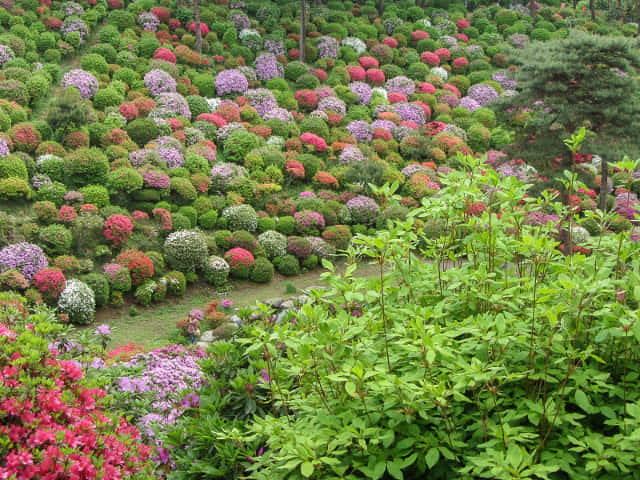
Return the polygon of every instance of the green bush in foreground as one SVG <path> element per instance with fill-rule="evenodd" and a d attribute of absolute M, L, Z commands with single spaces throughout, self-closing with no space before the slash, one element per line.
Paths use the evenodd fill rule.
<path fill-rule="evenodd" d="M 523 201 L 527 188 L 512 176 L 501 180 L 493 170 L 482 174 L 479 166 L 466 159 L 467 172 L 453 172 L 443 178 L 443 190 L 410 215 L 422 219 L 445 220 L 442 236 L 432 239 L 423 236 L 415 218 L 373 237 L 357 237 L 349 252 L 380 265 L 380 273 L 370 278 L 354 276 L 350 266 L 345 275 L 324 274 L 334 294 L 272 322 L 255 322 L 245 327 L 239 339 L 212 345 L 214 361 L 205 364 L 212 384 L 198 393 L 207 405 L 195 414 L 183 416 L 168 438 L 176 465 L 176 478 L 200 479 L 201 472 L 215 471 L 224 478 L 285 479 L 455 479 L 629 479 L 639 470 L 640 388 L 636 366 L 640 353 L 640 325 L 637 320 L 640 289 L 630 287 L 640 280 L 639 245 L 610 234 L 600 237 L 595 259 L 579 253 L 566 258 L 557 250 L 553 222 L 536 226 L 525 222 L 529 214 L 545 206 Z M 488 186 L 492 192 L 488 209 L 468 215 L 469 199 L 485 199 Z M 464 240 L 449 242 L 462 225 L 468 233 Z M 408 249 L 422 244 L 423 262 Z"/>

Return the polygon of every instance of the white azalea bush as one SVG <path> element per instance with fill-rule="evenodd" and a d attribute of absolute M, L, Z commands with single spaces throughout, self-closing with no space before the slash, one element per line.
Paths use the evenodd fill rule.
<path fill-rule="evenodd" d="M 224 286 L 227 282 L 230 270 L 230 267 L 226 260 L 218 256 L 209 256 L 203 267 L 203 275 L 206 282 L 217 287 Z"/>
<path fill-rule="evenodd" d="M 183 272 L 196 270 L 202 266 L 207 258 L 208 252 L 205 236 L 199 230 L 181 230 L 168 235 L 164 244 L 164 249 L 165 259 L 170 266 Z"/>
<path fill-rule="evenodd" d="M 263 233 L 258 236 L 258 242 L 263 248 L 268 258 L 271 259 L 286 255 L 287 251 L 287 240 L 286 236 L 276 231 L 270 230 Z"/>
<path fill-rule="evenodd" d="M 95 298 L 93 290 L 85 283 L 75 279 L 67 280 L 65 288 L 59 296 L 58 305 L 58 309 L 63 313 L 68 315 L 71 323 L 79 325 L 86 325 L 91 323 L 95 317 Z"/>

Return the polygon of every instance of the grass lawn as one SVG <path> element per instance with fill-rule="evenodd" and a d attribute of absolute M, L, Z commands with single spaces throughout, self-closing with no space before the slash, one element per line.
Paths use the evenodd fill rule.
<path fill-rule="evenodd" d="M 291 283 L 299 290 L 324 284 L 320 277 L 325 270 L 320 268 L 294 277 L 286 277 L 276 274 L 270 283 L 264 285 L 247 282 L 235 282 L 232 291 L 223 294 L 217 293 L 215 289 L 205 284 L 189 286 L 185 297 L 169 299 L 161 304 L 146 308 L 138 307 L 140 315 L 133 317 L 129 315 L 130 303 L 119 309 L 106 309 L 96 312 L 96 323 L 86 328 L 93 329 L 97 324 L 109 324 L 113 332 L 110 348 L 133 342 L 147 350 L 171 343 L 170 337 L 176 330 L 176 322 L 187 315 L 189 311 L 196 308 L 203 309 L 215 298 L 228 298 L 232 300 L 235 307 L 244 307 L 255 305 L 257 301 L 262 301 L 276 297 L 286 298 L 293 295 L 286 293 L 286 284 Z M 377 265 L 361 264 L 354 274 L 360 276 L 370 276 L 377 272 Z M 336 271 L 343 272 L 346 266 L 343 262 L 336 266 Z"/>

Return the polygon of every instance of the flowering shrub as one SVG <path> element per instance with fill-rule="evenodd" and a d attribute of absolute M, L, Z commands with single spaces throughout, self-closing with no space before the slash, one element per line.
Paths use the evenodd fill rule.
<path fill-rule="evenodd" d="M 357 224 L 370 225 L 374 224 L 377 217 L 380 212 L 380 208 L 374 200 L 365 196 L 360 195 L 346 202 L 346 208 L 348 209 L 352 223 Z"/>
<path fill-rule="evenodd" d="M 208 283 L 217 287 L 221 287 L 226 285 L 230 270 L 230 267 L 226 260 L 218 256 L 209 256 L 202 268 L 204 280 Z"/>
<path fill-rule="evenodd" d="M 224 70 L 217 75 L 215 82 L 216 93 L 221 96 L 230 95 L 228 94 L 236 93 L 243 94 L 248 88 L 248 82 L 245 76 L 239 70 L 233 69 L 227 69 L 229 70 Z"/>
<path fill-rule="evenodd" d="M 165 241 L 164 246 L 165 259 L 169 265 L 182 271 L 193 271 L 198 268 L 200 268 L 208 257 L 208 251 L 206 241 L 202 233 L 195 230 L 184 230 L 170 233 Z"/>
<path fill-rule="evenodd" d="M 104 236 L 116 246 L 122 245 L 124 243 L 129 239 L 133 231 L 133 223 L 129 217 L 119 214 L 115 214 L 106 219 L 104 226 Z"/>
<path fill-rule="evenodd" d="M 138 480 L 149 478 L 152 473 L 149 448 L 140 443 L 140 432 L 118 415 L 113 415 L 104 409 L 105 391 L 93 387 L 92 383 L 86 381 L 80 367 L 73 360 L 65 360 L 58 352 L 47 349 L 51 333 L 61 331 L 51 312 L 29 315 L 25 320 L 30 329 L 15 325 L 5 326 L 7 318 L 3 315 L 0 321 L 0 347 L 5 354 L 0 361 L 0 368 L 4 373 L 1 380 L 3 393 L 0 405 L 0 417 L 3 427 L 0 433 L 0 441 L 4 446 L 0 477 L 20 479 L 34 478 L 51 479 L 127 478 Z"/>
<path fill-rule="evenodd" d="M 309 210 L 303 210 L 294 214 L 294 218 L 296 229 L 301 235 L 319 235 L 324 230 L 325 224 L 325 219 L 320 213 Z"/>
<path fill-rule="evenodd" d="M 114 263 L 104 265 L 104 274 L 107 279 L 112 290 L 120 292 L 126 292 L 130 291 L 132 287 L 131 276 L 128 268 L 122 265 Z"/>
<path fill-rule="evenodd" d="M 9 245 L 0 250 L 0 271 L 10 270 L 14 269 L 20 272 L 27 280 L 31 280 L 36 273 L 42 269 L 48 266 L 48 261 L 42 249 L 38 246 L 30 243 L 23 242 Z"/>
<path fill-rule="evenodd" d="M 153 276 L 154 272 L 153 262 L 142 252 L 137 250 L 129 249 L 120 253 L 116 259 L 117 263 L 126 267 L 130 271 L 132 284 L 133 286 L 137 286 Z"/>
<path fill-rule="evenodd" d="M 42 294 L 44 299 L 49 302 L 56 300 L 65 288 L 66 279 L 63 273 L 60 269 L 52 268 L 54 269 L 44 268 L 35 275 L 32 280 L 32 285 Z"/>
<path fill-rule="evenodd" d="M 222 213 L 222 218 L 227 219 L 227 227 L 231 230 L 245 230 L 249 232 L 253 232 L 256 231 L 258 222 L 257 215 L 254 208 L 246 204 L 236 205 L 225 208 Z"/>
<path fill-rule="evenodd" d="M 64 75 L 61 84 L 62 87 L 66 89 L 70 87 L 76 87 L 83 98 L 92 98 L 98 89 L 98 81 L 96 77 L 90 73 L 80 69 L 72 69 Z"/>
<path fill-rule="evenodd" d="M 153 69 L 144 75 L 144 84 L 151 94 L 152 96 L 156 97 L 163 93 L 172 93 L 176 92 L 177 84 L 173 77 L 163 70 L 157 69 Z"/>
<path fill-rule="evenodd" d="M 95 299 L 93 290 L 87 284 L 75 279 L 70 279 L 66 284 L 64 290 L 60 293 L 58 301 L 58 309 L 63 313 L 67 314 L 71 323 L 79 325 L 85 325 L 89 324 L 94 320 L 95 312 Z"/>
<path fill-rule="evenodd" d="M 310 132 L 306 132 L 301 135 L 300 140 L 301 138 L 302 143 L 311 147 L 312 151 L 322 152 L 327 149 L 327 144 L 325 140 L 321 137 L 317 135 Z"/>
<path fill-rule="evenodd" d="M 287 240 L 286 236 L 278 232 L 270 230 L 259 235 L 257 240 L 259 244 L 264 250 L 268 258 L 272 259 L 286 255 L 287 251 Z"/>
<path fill-rule="evenodd" d="M 312 254 L 311 243 L 304 238 L 295 236 L 288 237 L 287 248 L 287 252 L 295 257 L 300 260 L 305 260 Z"/>

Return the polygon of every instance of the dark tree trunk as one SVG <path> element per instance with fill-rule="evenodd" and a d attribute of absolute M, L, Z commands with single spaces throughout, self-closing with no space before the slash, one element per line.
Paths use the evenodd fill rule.
<path fill-rule="evenodd" d="M 591 14 L 591 18 L 594 23 L 595 21 L 595 0 L 590 0 L 589 2 L 589 6 Z"/>
<path fill-rule="evenodd" d="M 578 0 L 573 0 L 573 5 L 574 11 L 577 7 L 577 4 Z"/>
<path fill-rule="evenodd" d="M 306 33 L 306 0 L 301 0 L 301 9 L 300 32 L 300 61 L 303 62 L 305 61 Z"/>
<path fill-rule="evenodd" d="M 608 172 L 608 167 L 607 163 L 604 158 L 601 161 L 601 173 L 600 196 L 600 208 L 602 212 L 606 212 L 607 208 Z"/>
<path fill-rule="evenodd" d="M 194 0 L 194 9 L 195 31 L 196 40 L 195 42 L 196 50 L 198 54 L 202 54 L 202 36 L 200 20 L 200 15 L 199 0 Z"/>
<path fill-rule="evenodd" d="M 379 0 L 378 5 L 378 15 L 381 16 L 383 15 L 384 9 L 384 0 Z"/>

